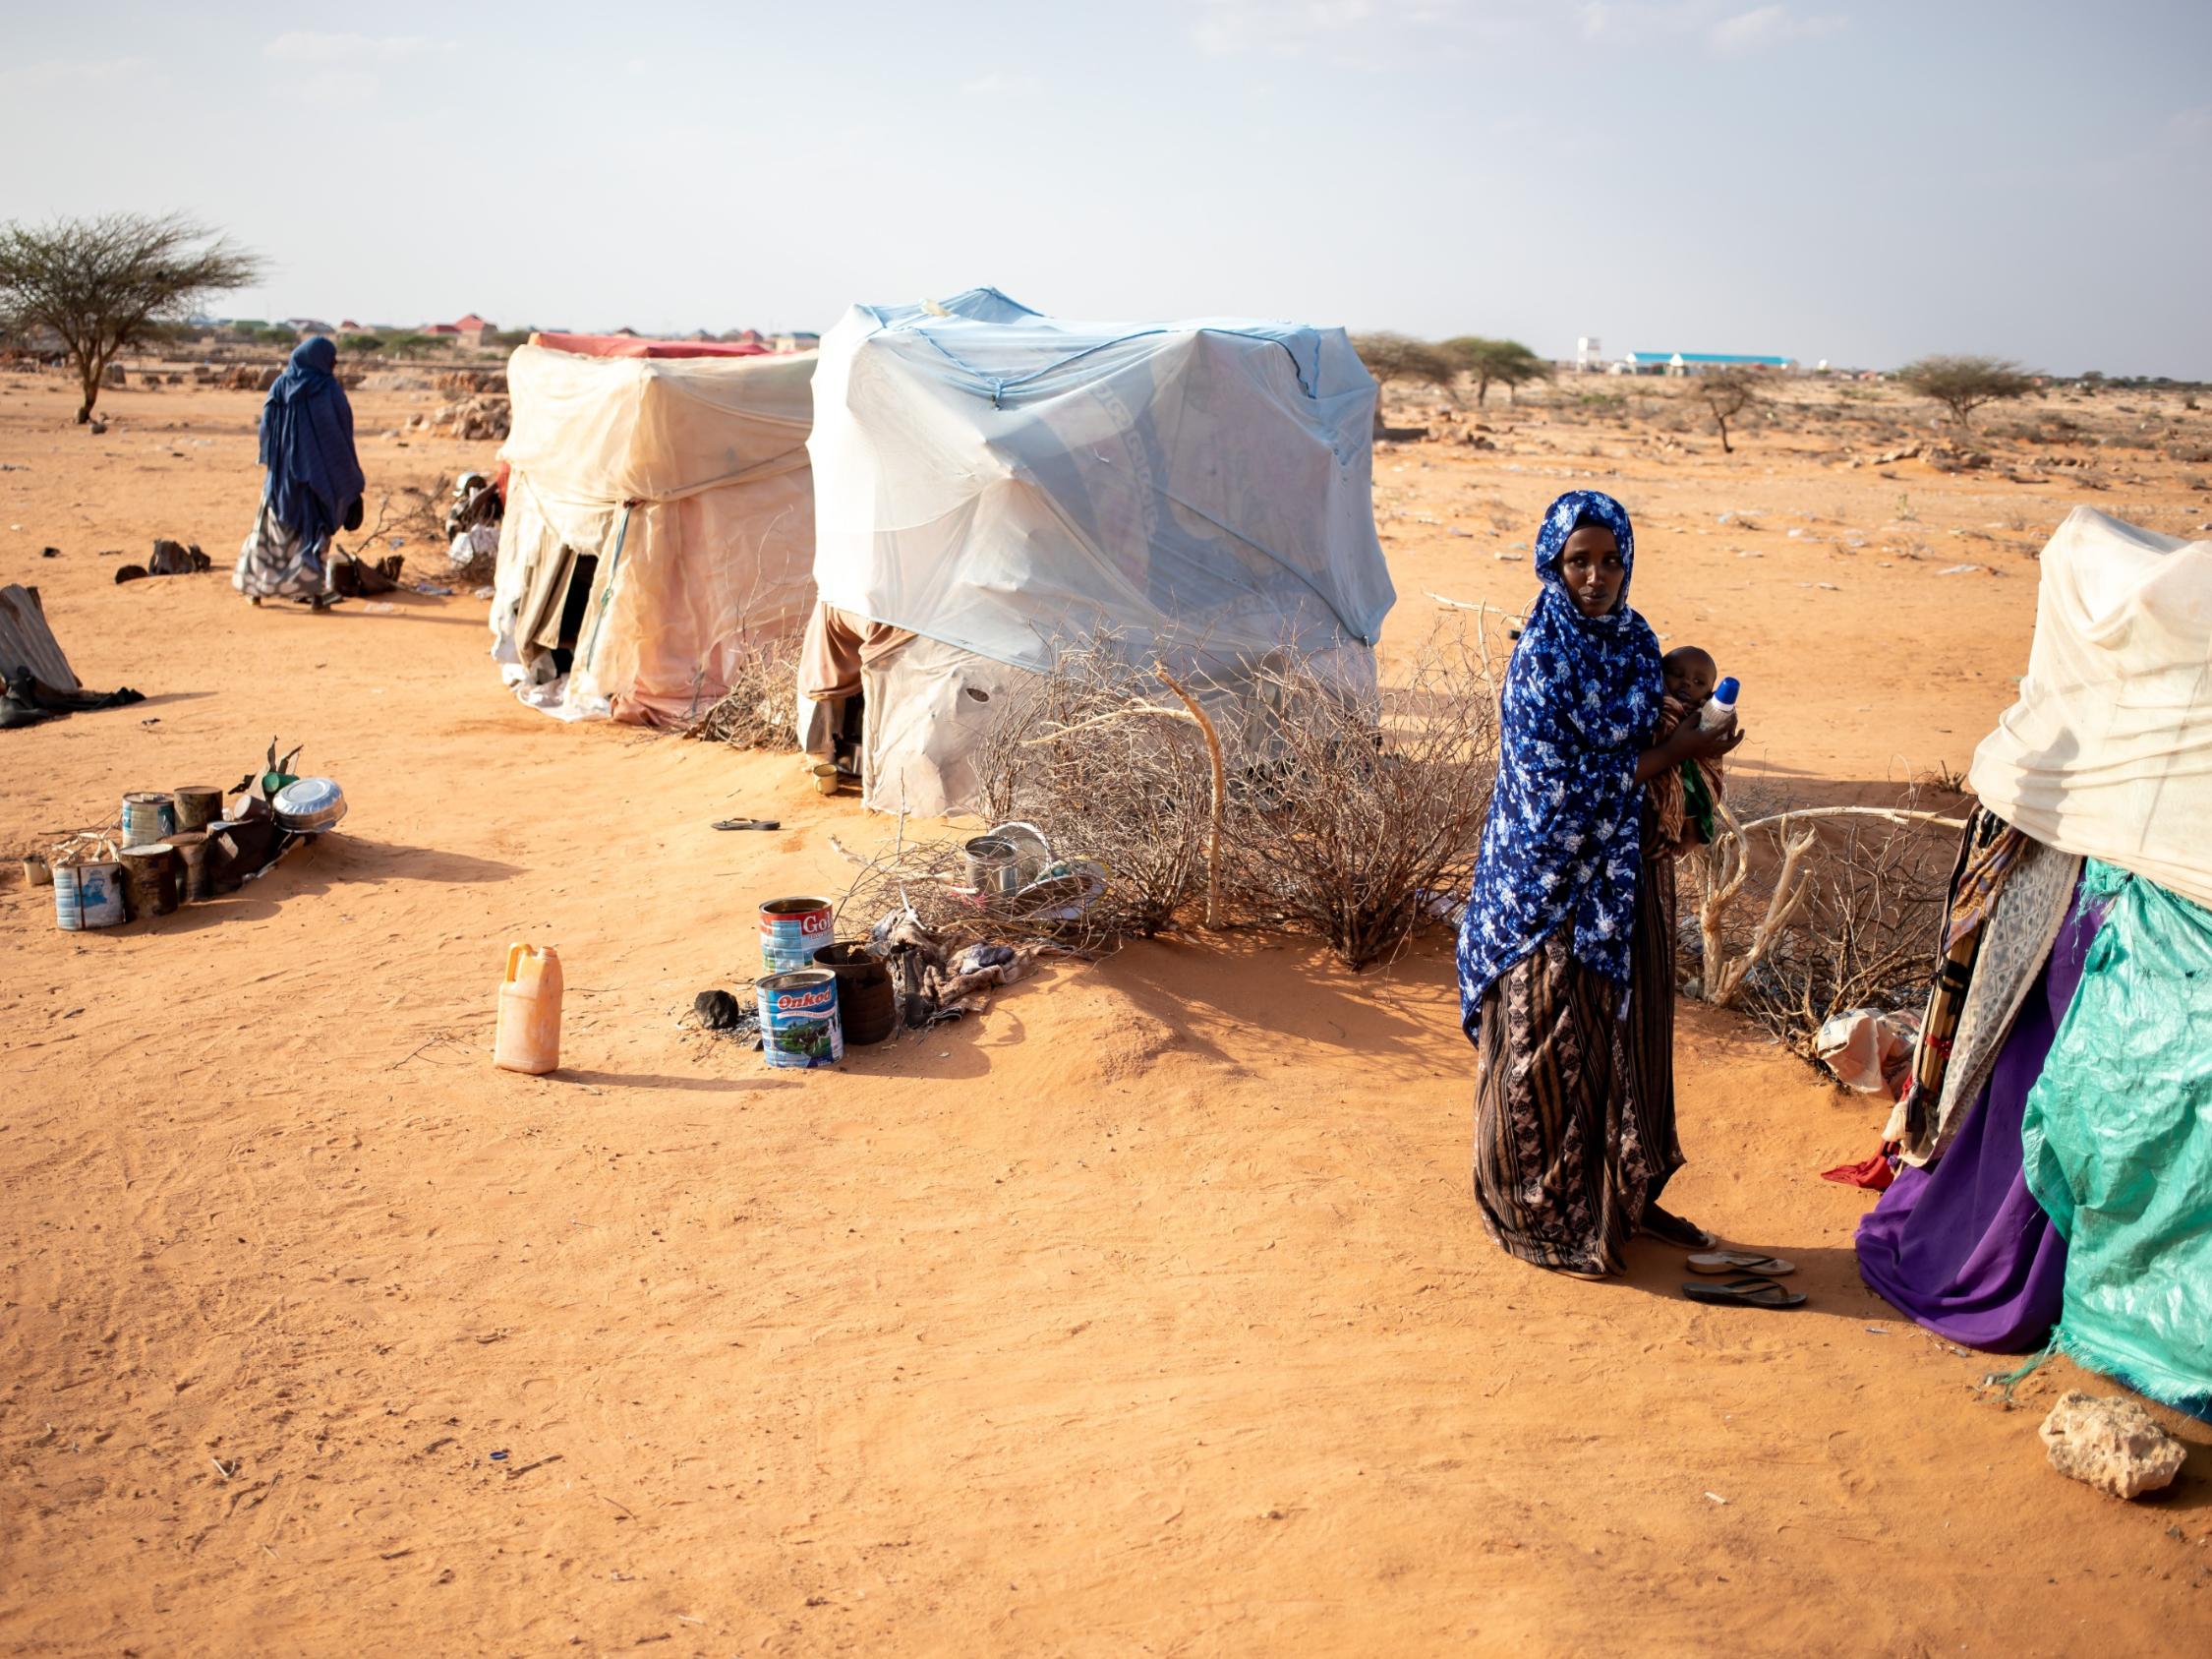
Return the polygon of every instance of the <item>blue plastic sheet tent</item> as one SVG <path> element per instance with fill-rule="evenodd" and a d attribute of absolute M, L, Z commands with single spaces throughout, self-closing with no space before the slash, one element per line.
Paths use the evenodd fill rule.
<path fill-rule="evenodd" d="M 919 635 L 868 672 L 864 781 L 871 805 L 932 813 L 966 805 L 973 782 L 965 758 L 995 699 L 1021 674 L 1047 669 L 1058 646 L 1108 631 L 1138 659 L 1167 661 L 1233 697 L 1256 665 L 1289 653 L 1325 662 L 1349 684 L 1372 683 L 1372 646 L 1395 596 L 1371 520 L 1371 433 L 1377 388 L 1342 330 L 1241 319 L 1124 325 L 1046 318 L 989 288 L 932 304 L 853 307 L 822 342 L 810 447 L 816 487 L 816 583 L 823 603 Z"/>

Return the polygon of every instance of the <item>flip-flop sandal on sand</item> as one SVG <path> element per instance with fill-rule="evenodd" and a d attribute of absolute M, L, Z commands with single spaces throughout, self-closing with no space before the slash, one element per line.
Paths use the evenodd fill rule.
<path fill-rule="evenodd" d="M 1704 1274 L 1739 1274 L 1775 1278 L 1794 1273 L 1794 1264 L 1773 1256 L 1749 1251 L 1720 1250 L 1688 1256 L 1686 1264 L 1692 1272 Z"/>
<path fill-rule="evenodd" d="M 1779 1309 L 1790 1308 L 1804 1304 L 1808 1298 L 1802 1293 L 1788 1290 L 1772 1279 L 1754 1276 L 1741 1278 L 1718 1284 L 1708 1282 L 1685 1282 L 1682 1286 L 1684 1294 L 1693 1301 L 1717 1305 L 1732 1305 Z"/>

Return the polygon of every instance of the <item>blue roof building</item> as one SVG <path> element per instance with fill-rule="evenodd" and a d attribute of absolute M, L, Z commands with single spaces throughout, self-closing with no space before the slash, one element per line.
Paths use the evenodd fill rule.
<path fill-rule="evenodd" d="M 1627 355 L 1623 363 L 1629 373 L 1665 373 L 1678 375 L 1733 368 L 1760 368 L 1787 372 L 1797 368 L 1795 360 L 1778 355 L 1691 352 L 1636 351 Z"/>

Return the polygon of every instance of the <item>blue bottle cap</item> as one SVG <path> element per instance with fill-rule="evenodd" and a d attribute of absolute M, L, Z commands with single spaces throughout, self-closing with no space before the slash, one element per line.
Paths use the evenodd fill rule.
<path fill-rule="evenodd" d="M 1737 699 L 1739 687 L 1737 678 L 1729 677 L 1721 680 L 1718 683 L 1714 694 L 1715 698 L 1723 703 L 1732 705 Z"/>

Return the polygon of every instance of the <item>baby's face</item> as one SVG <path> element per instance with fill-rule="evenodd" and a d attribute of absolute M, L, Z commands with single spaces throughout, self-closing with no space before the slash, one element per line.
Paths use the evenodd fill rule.
<path fill-rule="evenodd" d="M 1711 696 L 1717 682 L 1717 669 L 1711 660 L 1701 655 L 1677 654 L 1669 657 L 1662 666 L 1666 692 L 1690 707 L 1700 706 Z"/>

